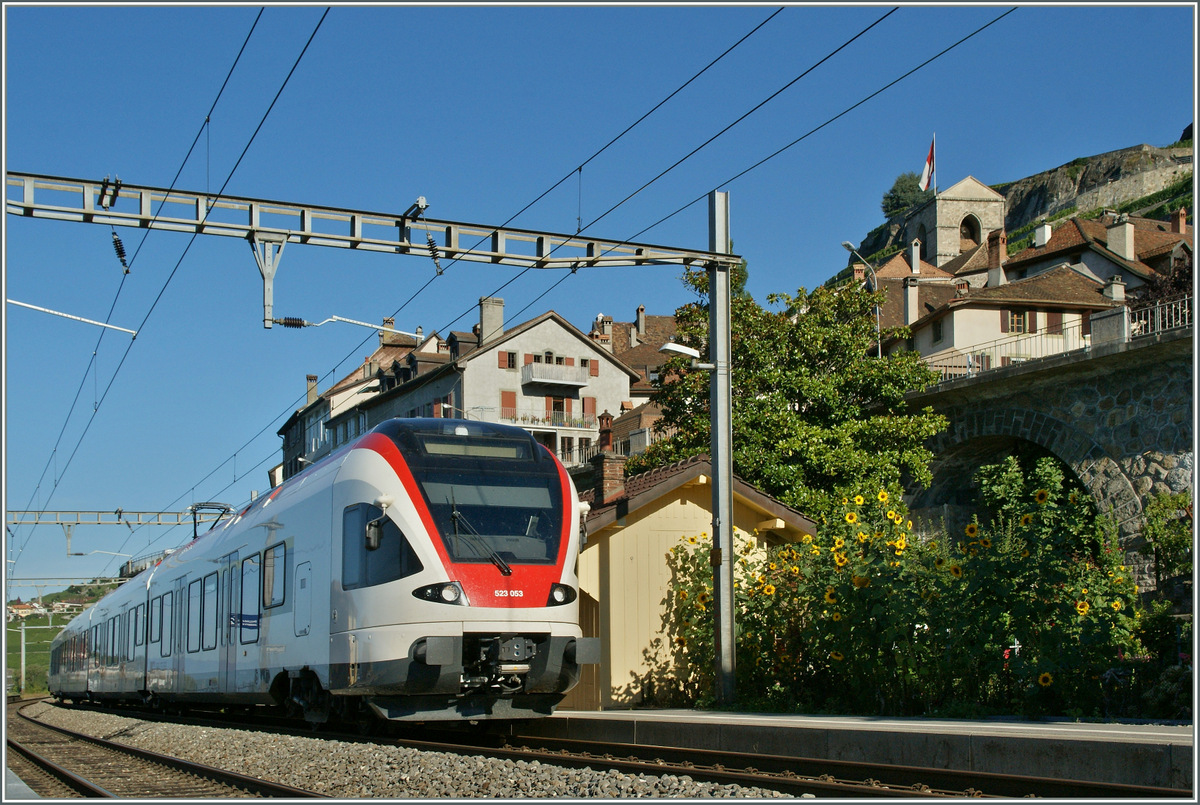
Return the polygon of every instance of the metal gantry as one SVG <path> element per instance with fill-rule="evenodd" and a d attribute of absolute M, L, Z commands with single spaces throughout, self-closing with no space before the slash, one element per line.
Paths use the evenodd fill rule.
<path fill-rule="evenodd" d="M 590 267 L 669 265 L 695 266 L 734 265 L 740 261 L 726 254 L 557 233 L 426 218 L 423 198 L 403 213 L 375 212 L 117 183 L 13 172 L 6 174 L 6 210 L 9 215 L 240 238 L 249 241 L 264 284 L 264 328 L 271 328 L 273 321 L 273 282 L 285 244 L 298 243 L 375 252 L 429 256 L 526 268 L 571 269 Z"/>
<path fill-rule="evenodd" d="M 185 510 L 180 512 L 127 511 L 120 509 L 113 511 L 38 511 L 34 510 L 16 511 L 11 510 L 6 512 L 8 525 L 43 525 L 47 524 L 68 525 L 126 525 L 131 527 L 148 525 L 165 526 L 173 526 L 193 523 L 194 516 L 201 522 L 217 521 L 223 515 L 219 513 L 204 514 Z"/>

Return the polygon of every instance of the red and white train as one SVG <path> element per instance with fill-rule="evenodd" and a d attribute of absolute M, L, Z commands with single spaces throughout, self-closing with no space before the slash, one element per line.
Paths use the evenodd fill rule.
<path fill-rule="evenodd" d="M 583 638 L 578 620 L 576 561 L 580 545 L 580 507 L 573 483 L 558 459 L 518 427 L 448 419 L 392 419 L 310 467 L 124 584 L 71 621 L 52 643 L 49 691 L 60 699 L 138 701 L 179 708 L 191 705 L 278 705 L 315 723 L 338 717 L 352 721 L 518 719 L 547 716 L 578 680 L 580 664 L 599 662 L 599 639 Z"/>

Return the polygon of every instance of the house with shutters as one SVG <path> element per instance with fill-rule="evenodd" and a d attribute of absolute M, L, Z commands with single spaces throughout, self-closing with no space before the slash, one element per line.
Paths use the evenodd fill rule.
<path fill-rule="evenodd" d="M 1032 245 L 1009 257 L 1003 221 L 1003 198 L 969 177 L 912 212 L 906 222 L 907 248 L 874 271 L 886 300 L 879 310 L 881 330 L 907 325 L 911 334 L 907 339 L 885 338 L 883 351 L 916 350 L 944 379 L 1090 346 L 1092 315 L 1136 302 L 1156 280 L 1175 270 L 1192 271 L 1192 229 L 1180 209 L 1167 222 L 1105 212 L 1098 219 L 1070 218 L 1054 226 L 1047 222 L 1036 228 Z M 854 266 L 854 281 L 868 282 L 864 265 Z M 936 245 L 923 244 L 920 235 L 938 239 Z"/>
<path fill-rule="evenodd" d="M 390 418 L 421 416 L 462 418 L 522 426 L 570 467 L 581 464 L 593 453 L 598 436 L 598 415 L 604 411 L 617 412 L 630 408 L 630 387 L 640 375 L 553 310 L 513 327 L 505 328 L 503 299 L 489 297 L 480 300 L 480 321 L 470 333 L 454 332 L 447 335 L 445 356 L 428 356 L 423 365 L 419 350 L 406 356 L 413 370 L 399 373 L 396 384 L 358 403 L 357 411 L 365 416 L 366 429 Z"/>

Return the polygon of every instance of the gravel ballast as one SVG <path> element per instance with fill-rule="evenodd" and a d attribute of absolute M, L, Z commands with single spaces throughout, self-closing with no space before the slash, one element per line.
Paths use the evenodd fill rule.
<path fill-rule="evenodd" d="M 270 780 L 338 798 L 487 798 L 491 799 L 559 797 L 599 798 L 782 798 L 788 795 L 766 789 L 699 782 L 685 775 L 635 775 L 619 772 L 569 768 L 536 762 L 489 759 L 376 744 L 350 743 L 325 739 L 153 722 L 84 710 L 71 710 L 43 703 L 24 711 L 41 721 L 154 752 Z"/>

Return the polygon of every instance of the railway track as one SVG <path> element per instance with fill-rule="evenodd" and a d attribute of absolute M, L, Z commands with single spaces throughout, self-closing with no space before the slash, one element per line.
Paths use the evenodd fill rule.
<path fill-rule="evenodd" d="M 1001 798 L 1030 797 L 1134 800 L 1139 799 L 1191 798 L 1191 792 L 1173 789 L 977 772 L 794 757 L 520 736 L 509 736 L 465 730 L 422 730 L 410 724 L 403 731 L 403 737 L 363 737 L 350 726 L 344 731 L 327 724 L 314 736 L 311 726 L 295 726 L 295 721 L 219 714 L 165 717 L 138 713 L 140 718 L 258 731 L 284 732 L 346 742 L 402 746 L 423 751 L 541 763 L 575 769 L 612 770 L 628 774 L 689 776 L 696 781 L 756 787 L 793 795 L 847 798 Z M 132 715 L 128 709 L 114 712 Z"/>
<path fill-rule="evenodd" d="M 322 795 L 121 745 L 107 740 L 40 723 L 22 714 L 19 709 L 32 703 L 9 704 L 7 741 L 9 764 L 36 793 L 46 798 L 91 797 L 130 799 L 197 798 L 252 798 L 263 797 L 308 798 Z"/>

